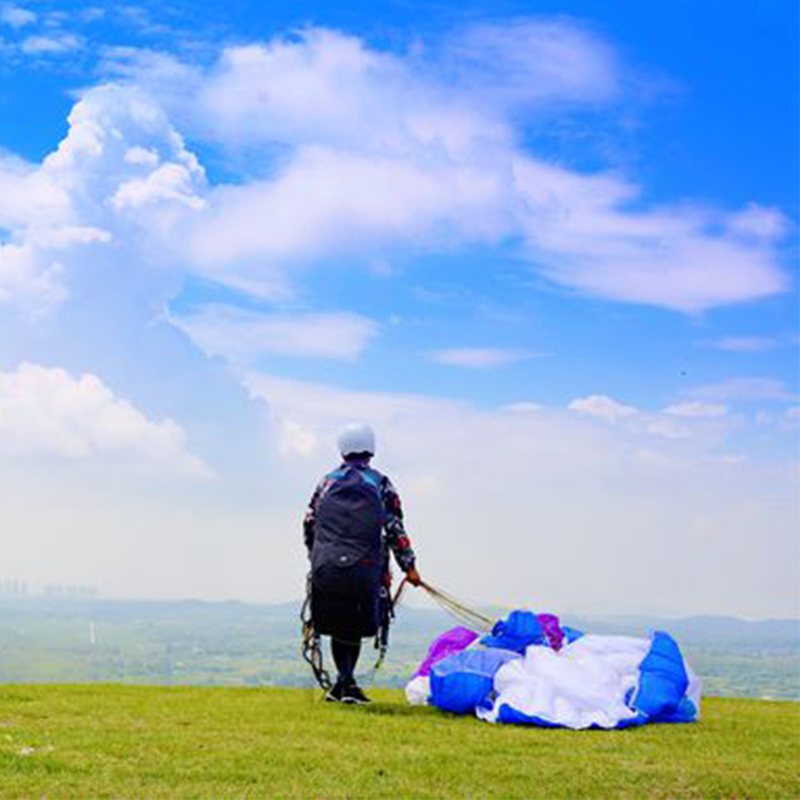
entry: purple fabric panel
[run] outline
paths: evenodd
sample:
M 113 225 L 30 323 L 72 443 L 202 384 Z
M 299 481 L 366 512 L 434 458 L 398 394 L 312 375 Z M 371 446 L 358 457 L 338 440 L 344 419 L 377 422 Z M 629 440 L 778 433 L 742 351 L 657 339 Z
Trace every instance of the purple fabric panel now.
M 426 657 L 415 672 L 413 677 L 429 675 L 433 665 L 450 655 L 463 651 L 478 638 L 478 634 L 464 627 L 459 626 L 445 632 L 435 639 L 430 646 Z
M 544 613 L 537 614 L 537 618 L 546 636 L 551 648 L 556 651 L 560 650 L 563 645 L 564 639 L 564 634 L 557 616 L 551 614 Z

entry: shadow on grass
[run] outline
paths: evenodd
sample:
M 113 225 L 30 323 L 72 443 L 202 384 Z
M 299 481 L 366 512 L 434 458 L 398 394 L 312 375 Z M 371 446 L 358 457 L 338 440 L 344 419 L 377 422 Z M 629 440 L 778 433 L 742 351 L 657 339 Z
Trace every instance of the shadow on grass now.
M 436 709 L 429 707 L 424 707 L 378 702 L 373 702 L 365 706 L 353 706 L 363 713 L 375 715 L 405 717 L 416 716 L 430 716 L 436 714 Z

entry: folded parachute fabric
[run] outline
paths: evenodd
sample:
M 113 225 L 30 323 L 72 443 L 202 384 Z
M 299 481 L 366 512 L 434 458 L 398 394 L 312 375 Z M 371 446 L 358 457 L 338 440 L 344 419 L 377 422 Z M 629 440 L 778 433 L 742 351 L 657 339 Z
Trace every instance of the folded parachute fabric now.
M 462 651 L 473 643 L 478 638 L 478 634 L 464 627 L 458 626 L 445 632 L 435 639 L 430 646 L 426 657 L 413 675 L 418 676 L 428 676 L 433 666 L 446 657 Z
M 433 667 L 449 656 L 459 653 L 472 644 L 478 639 L 478 634 L 464 627 L 460 626 L 449 630 L 439 636 L 431 643 L 426 657 L 417 669 L 406 687 L 405 691 L 408 702 L 412 705 L 425 705 L 429 702 L 430 694 L 430 674 Z
M 541 644 L 547 642 L 545 633 L 537 615 L 529 611 L 512 611 L 506 620 L 499 621 L 495 624 L 491 634 L 482 638 L 481 642 L 484 646 L 501 648 L 522 654 L 530 644 Z
M 518 660 L 522 657 L 515 652 L 494 648 L 484 648 L 466 650 L 447 657 L 433 666 L 430 675 L 430 703 L 444 710 L 461 714 L 474 712 L 476 708 L 486 703 L 494 688 L 494 677 L 503 665 L 513 660 Z
M 468 634 L 452 631 L 437 640 L 444 649 L 455 646 L 461 649 L 429 664 L 429 675 L 416 674 L 406 687 L 409 703 L 433 705 L 455 713 L 473 713 L 486 722 L 527 724 L 549 727 L 612 729 L 653 722 L 693 722 L 700 716 L 700 683 L 684 659 L 676 642 L 666 633 L 657 631 L 651 639 L 620 636 L 585 635 L 564 627 L 566 644 L 556 650 L 552 636 L 543 636 L 520 649 L 520 642 L 527 638 L 536 639 L 536 616 L 528 612 L 514 612 L 502 627 L 498 623 L 491 636 L 467 647 Z

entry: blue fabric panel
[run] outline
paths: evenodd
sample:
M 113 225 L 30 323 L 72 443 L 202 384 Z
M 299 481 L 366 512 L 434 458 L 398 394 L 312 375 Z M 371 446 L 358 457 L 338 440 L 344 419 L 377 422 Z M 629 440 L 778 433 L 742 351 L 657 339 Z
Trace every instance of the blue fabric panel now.
M 562 630 L 565 636 L 568 645 L 584 636 L 585 634 L 584 632 L 567 626 L 562 626 Z
M 529 611 L 516 610 L 511 613 L 506 620 L 498 621 L 492 630 L 492 634 L 481 639 L 481 644 L 491 648 L 500 648 L 524 654 L 526 647 L 532 644 L 540 644 L 547 643 L 542 627 L 535 614 Z
M 654 636 L 650 650 L 641 663 L 639 689 L 632 703 L 632 708 L 648 715 L 653 721 L 657 721 L 659 717 L 672 715 L 676 713 L 688 687 L 688 678 L 683 658 L 677 643 L 666 632 L 657 631 Z
M 476 707 L 484 703 L 493 690 L 493 678 L 499 668 L 509 661 L 519 657 L 518 654 L 497 649 L 468 649 L 447 657 L 433 666 L 430 675 L 431 695 L 430 704 L 455 713 L 473 713 Z
M 698 716 L 697 709 L 692 701 L 687 697 L 683 697 L 677 708 L 674 712 L 660 714 L 654 721 L 661 723 L 687 723 L 696 722 Z
M 527 715 L 504 703 L 499 707 L 497 718 L 497 723 L 510 724 L 520 724 L 533 725 L 541 727 L 556 728 L 563 726 L 533 715 Z
M 507 704 L 504 704 L 499 707 L 497 718 L 497 723 L 508 724 L 518 724 L 531 725 L 539 727 L 553 728 L 566 727 L 562 725 L 534 715 L 528 715 L 515 709 Z M 645 724 L 648 720 L 647 716 L 638 712 L 637 715 L 629 719 L 620 721 L 615 727 L 619 729 Z M 588 729 L 608 730 L 593 723 Z

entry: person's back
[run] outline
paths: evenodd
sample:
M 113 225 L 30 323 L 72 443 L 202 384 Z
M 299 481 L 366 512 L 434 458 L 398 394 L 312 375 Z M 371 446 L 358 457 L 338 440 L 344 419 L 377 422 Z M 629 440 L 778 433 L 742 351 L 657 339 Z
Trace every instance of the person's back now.
M 356 684 L 354 675 L 362 638 L 376 635 L 381 619 L 381 584 L 386 582 L 389 570 L 389 549 L 411 584 L 419 585 L 420 579 L 415 567 L 415 556 L 403 525 L 402 508 L 397 493 L 388 478 L 369 465 L 375 450 L 374 433 L 367 425 L 350 425 L 339 436 L 339 449 L 344 460 L 340 467 L 324 477 L 313 494 L 304 523 L 305 541 L 311 563 L 311 614 L 316 633 L 331 636 L 331 648 L 338 672 L 337 682 L 325 699 L 349 702 L 367 702 L 366 698 Z

